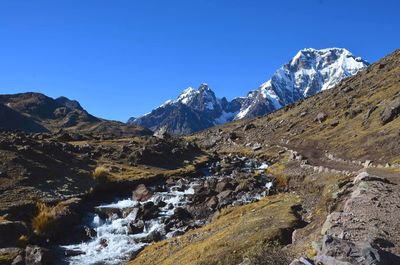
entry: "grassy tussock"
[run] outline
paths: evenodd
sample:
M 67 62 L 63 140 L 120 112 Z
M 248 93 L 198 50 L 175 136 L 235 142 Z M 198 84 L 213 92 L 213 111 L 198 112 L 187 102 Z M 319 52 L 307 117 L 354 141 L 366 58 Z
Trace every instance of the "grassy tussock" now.
M 54 215 L 52 211 L 54 207 L 47 206 L 46 204 L 42 203 L 37 203 L 37 208 L 38 214 L 33 218 L 32 223 L 32 227 L 36 235 L 45 235 L 50 234 L 54 226 Z
M 95 171 L 93 173 L 93 178 L 98 181 L 101 182 L 107 181 L 109 177 L 110 173 L 108 169 L 107 168 L 103 166 L 98 166 L 100 167 L 96 167 Z

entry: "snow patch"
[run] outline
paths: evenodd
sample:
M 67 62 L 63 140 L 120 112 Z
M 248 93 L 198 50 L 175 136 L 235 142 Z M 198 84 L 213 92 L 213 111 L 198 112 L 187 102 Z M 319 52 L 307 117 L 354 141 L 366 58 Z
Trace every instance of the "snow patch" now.
M 221 116 L 214 120 L 214 124 L 217 125 L 226 123 L 232 121 L 234 118 L 238 113 L 239 112 L 228 112 L 222 111 L 222 112 Z
M 248 106 L 248 107 L 242 110 L 241 108 L 240 112 L 235 116 L 235 119 L 241 119 L 245 117 L 246 117 L 247 113 L 250 111 L 251 107 L 251 105 Z
M 191 87 L 186 88 L 181 94 L 175 101 L 176 102 L 180 102 L 184 104 L 188 104 L 193 97 L 198 93 L 198 91 Z

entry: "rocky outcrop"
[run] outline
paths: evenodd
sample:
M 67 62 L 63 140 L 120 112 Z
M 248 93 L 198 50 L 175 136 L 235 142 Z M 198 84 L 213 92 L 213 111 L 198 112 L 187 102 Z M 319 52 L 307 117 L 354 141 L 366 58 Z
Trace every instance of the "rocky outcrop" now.
M 339 206 L 337 210 L 329 214 L 324 224 L 321 232 L 324 236 L 321 242 L 321 246 L 314 260 L 316 264 L 333 265 L 342 265 L 357 264 L 361 265 L 372 264 L 396 264 L 400 262 L 400 257 L 395 254 L 399 253 L 400 239 L 400 233 L 397 228 L 400 224 L 396 213 L 400 204 L 400 189 L 397 185 L 382 177 L 371 175 L 364 171 L 359 173 L 352 182 L 345 184 L 339 194 L 343 195 L 339 197 L 336 202 Z
M 326 120 L 327 116 L 325 113 L 322 112 L 318 113 L 318 114 L 315 120 L 315 121 L 319 121 L 317 122 L 322 123 Z
M 385 108 L 381 114 L 381 123 L 384 125 L 390 122 L 396 118 L 400 115 L 400 98 L 397 98 L 389 103 Z
M 372 247 L 370 243 L 366 242 L 354 242 L 338 238 L 331 237 L 329 236 L 325 236 L 321 244 L 321 249 L 318 255 L 314 257 L 314 261 L 318 264 L 331 265 L 357 265 L 355 264 L 363 265 L 370 264 L 372 265 L 385 264 L 379 254 L 379 249 Z
M 23 248 L 11 247 L 7 247 L 9 248 L 0 248 L 0 264 L 9 265 L 25 265 L 24 259 L 25 257 Z
M 26 252 L 25 261 L 26 265 L 47 265 L 54 264 L 54 259 L 51 254 L 49 250 L 38 246 L 27 246 L 25 252 Z

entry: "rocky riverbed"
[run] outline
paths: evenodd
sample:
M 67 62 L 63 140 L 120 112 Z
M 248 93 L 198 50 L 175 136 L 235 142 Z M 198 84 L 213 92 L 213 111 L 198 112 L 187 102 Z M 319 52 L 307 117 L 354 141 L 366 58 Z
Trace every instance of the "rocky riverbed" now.
M 275 178 L 265 174 L 265 170 L 268 166 L 268 162 L 244 157 L 228 155 L 209 165 L 204 171 L 204 175 L 197 178 L 184 178 L 169 179 L 159 184 L 146 186 L 142 183 L 136 187 L 130 198 L 118 198 L 114 202 L 100 205 L 94 208 L 92 212 L 88 212 L 79 228 L 85 235 L 85 241 L 62 246 L 65 262 L 72 264 L 120 264 L 133 258 L 142 248 L 151 243 L 183 234 L 189 230 L 206 224 L 222 208 L 244 204 L 256 201 L 265 196 L 274 192 Z

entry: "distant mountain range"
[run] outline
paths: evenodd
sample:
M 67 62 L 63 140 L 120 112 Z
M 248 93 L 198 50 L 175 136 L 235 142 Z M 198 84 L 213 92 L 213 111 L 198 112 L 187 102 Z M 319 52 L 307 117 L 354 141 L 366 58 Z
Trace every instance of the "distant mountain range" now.
M 190 87 L 186 89 L 174 100 L 169 100 L 149 113 L 137 118 L 130 118 L 127 124 L 137 124 L 155 131 L 162 128 L 173 134 L 186 134 L 202 130 L 220 124 L 235 120 L 254 117 L 267 114 L 306 97 L 313 95 L 321 91 L 331 88 L 347 77 L 352 76 L 370 64 L 359 57 L 353 56 L 348 50 L 341 48 L 331 48 L 319 50 L 308 48 L 299 51 L 291 60 L 276 71 L 271 78 L 254 91 L 250 91 L 245 97 L 238 97 L 229 102 L 225 97 L 219 99 L 207 84 L 201 84 L 198 90 Z
M 61 129 L 65 131 L 93 132 L 98 134 L 131 135 L 151 134 L 151 130 L 156 131 L 160 129 L 173 134 L 187 134 L 232 121 L 267 114 L 299 100 L 335 86 L 344 78 L 355 75 L 359 71 L 368 66 L 368 62 L 354 56 L 346 49 L 334 48 L 318 50 L 308 48 L 300 51 L 286 64 L 281 67 L 273 74 L 272 78 L 261 85 L 258 89 L 251 91 L 244 97 L 237 97 L 230 101 L 223 97 L 219 99 L 207 84 L 202 84 L 196 89 L 190 87 L 186 89 L 174 100 L 169 100 L 149 113 L 137 118 L 130 118 L 126 124 L 121 122 L 105 120 L 89 114 L 77 101 L 62 97 L 54 99 L 43 94 L 30 92 L 10 95 L 0 95 L 0 128 L 30 132 L 57 132 Z

